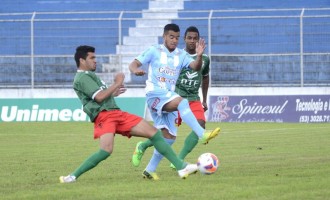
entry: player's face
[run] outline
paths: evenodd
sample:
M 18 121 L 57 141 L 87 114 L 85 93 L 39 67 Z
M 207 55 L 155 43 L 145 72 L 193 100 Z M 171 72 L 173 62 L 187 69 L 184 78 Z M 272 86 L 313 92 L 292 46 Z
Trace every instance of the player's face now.
M 199 37 L 199 36 L 197 32 L 187 32 L 186 36 L 185 36 L 184 40 L 186 44 L 186 47 L 185 47 L 188 52 L 195 52 L 196 46 L 197 41 L 198 43 Z
M 85 60 L 84 59 L 80 59 L 80 68 L 87 71 L 95 71 L 96 69 L 96 58 L 95 53 L 91 52 L 88 52 L 88 54 Z
M 170 52 L 173 51 L 174 51 L 178 44 L 180 35 L 180 32 L 175 32 L 171 30 L 167 32 L 167 33 L 163 35 L 164 43 L 165 47 L 167 47 L 167 48 Z

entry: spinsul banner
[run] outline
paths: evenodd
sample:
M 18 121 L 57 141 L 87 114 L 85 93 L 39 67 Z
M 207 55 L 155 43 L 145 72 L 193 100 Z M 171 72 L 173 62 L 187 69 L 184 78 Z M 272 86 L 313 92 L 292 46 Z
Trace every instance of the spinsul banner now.
M 61 98 L 39 99 L 36 98 L 32 99 L 0 99 L 0 122 L 33 122 L 54 121 L 52 122 L 61 121 L 89 121 L 89 118 L 83 110 L 80 101 L 76 98 Z M 145 98 L 116 98 L 116 102 L 121 109 L 143 117 L 145 112 Z
M 299 95 L 281 96 L 275 95 L 277 96 L 209 96 L 209 108 L 208 121 L 215 122 L 290 122 L 313 123 L 330 122 L 330 95 Z

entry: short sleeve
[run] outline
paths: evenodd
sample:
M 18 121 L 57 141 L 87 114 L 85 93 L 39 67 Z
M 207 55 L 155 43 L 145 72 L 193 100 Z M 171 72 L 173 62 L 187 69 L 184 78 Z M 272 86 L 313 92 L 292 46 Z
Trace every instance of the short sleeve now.
M 150 47 L 143 52 L 137 57 L 135 58 L 143 64 L 141 65 L 144 65 L 150 63 L 153 55 L 154 53 L 154 47 L 152 47 L 154 46 Z
M 79 90 L 92 99 L 93 96 L 95 92 L 96 92 L 101 89 L 100 88 L 97 83 L 96 83 L 92 77 L 86 74 L 82 76 L 81 77 L 79 81 L 79 85 L 78 83 Z

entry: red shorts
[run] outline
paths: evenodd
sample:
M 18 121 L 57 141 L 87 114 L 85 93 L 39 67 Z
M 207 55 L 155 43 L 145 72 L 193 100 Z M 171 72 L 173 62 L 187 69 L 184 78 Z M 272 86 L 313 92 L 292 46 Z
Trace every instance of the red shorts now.
M 104 134 L 109 133 L 120 134 L 127 137 L 131 137 L 130 133 L 132 128 L 140 122 L 141 122 L 142 118 L 133 114 L 128 113 L 120 110 L 111 110 L 109 111 L 101 111 L 96 118 L 94 124 L 94 139 L 98 138 Z
M 199 101 L 192 101 L 188 103 L 190 104 L 189 105 L 192 112 L 198 121 L 199 120 L 205 121 L 204 109 L 201 102 Z M 176 124 L 177 122 L 177 126 L 180 126 L 182 122 L 182 117 L 181 119 L 180 114 L 178 111 L 178 118 Z

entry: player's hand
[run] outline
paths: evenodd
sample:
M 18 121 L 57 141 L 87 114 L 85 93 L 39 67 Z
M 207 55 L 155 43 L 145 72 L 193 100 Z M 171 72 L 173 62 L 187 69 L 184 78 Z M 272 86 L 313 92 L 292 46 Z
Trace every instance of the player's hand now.
M 200 56 L 203 54 L 206 47 L 205 40 L 202 38 L 200 38 L 198 42 L 196 44 L 196 54 Z
M 121 85 L 120 88 L 119 88 L 115 91 L 113 95 L 116 96 L 118 96 L 123 93 L 127 91 L 127 90 L 124 85 Z
M 142 76 L 146 74 L 146 72 L 144 70 L 140 69 L 136 69 L 134 72 L 135 75 L 138 76 Z
M 122 86 L 125 78 L 125 77 L 124 73 L 120 72 L 121 73 L 117 73 L 115 76 L 114 80 L 115 84 L 117 84 L 121 86 L 121 84 Z
M 203 102 L 202 105 L 205 113 L 208 109 L 208 106 L 206 102 Z

